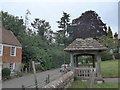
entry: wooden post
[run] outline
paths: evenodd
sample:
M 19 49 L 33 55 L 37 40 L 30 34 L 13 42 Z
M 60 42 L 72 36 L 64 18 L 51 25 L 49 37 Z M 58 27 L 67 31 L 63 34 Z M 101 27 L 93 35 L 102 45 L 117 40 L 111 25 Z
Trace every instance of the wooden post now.
M 78 67 L 78 56 L 76 54 L 76 67 Z
M 22 86 L 22 90 L 25 90 L 25 86 L 23 84 Z
M 33 60 L 32 63 L 32 64 L 34 75 L 35 82 L 36 88 L 36 90 L 38 90 L 38 87 L 36 74 L 35 64 Z
M 91 56 L 93 57 L 93 68 L 95 68 L 95 55 Z
M 31 64 L 29 61 L 29 71 L 30 73 Z
M 76 57 L 78 56 L 74 56 L 74 67 L 77 67 L 77 60 Z
M 71 66 L 72 71 L 74 68 L 74 61 L 73 54 L 70 54 Z
M 48 83 L 50 83 L 50 75 L 48 73 Z
M 95 70 L 94 72 L 91 68 L 90 73 L 90 77 L 88 83 L 88 87 L 90 88 L 94 88 L 94 86 L 95 80 L 94 82 L 95 78 L 94 74 L 95 76 Z
M 101 73 L 101 58 L 100 54 L 97 54 L 97 74 L 98 78 L 102 78 Z

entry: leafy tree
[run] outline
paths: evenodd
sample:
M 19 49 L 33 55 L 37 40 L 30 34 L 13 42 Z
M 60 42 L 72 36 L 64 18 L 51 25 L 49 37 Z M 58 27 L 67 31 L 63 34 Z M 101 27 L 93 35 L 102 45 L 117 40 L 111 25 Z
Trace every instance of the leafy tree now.
M 53 32 L 50 28 L 48 31 L 47 29 L 47 33 L 46 31 L 44 35 L 47 40 L 49 44 L 49 45 L 53 43 L 53 38 L 52 34 L 53 36 Z
M 85 13 L 81 13 L 83 14 L 78 18 L 77 18 L 72 21 L 72 24 L 71 29 L 72 27 L 71 33 L 71 37 L 75 38 L 73 39 L 78 38 L 88 38 L 92 37 L 93 38 L 97 38 L 104 35 L 107 35 L 107 29 L 106 24 L 103 23 L 101 19 L 95 11 L 89 10 L 91 11 L 86 11 Z
M 42 36 L 43 38 L 45 33 L 45 32 L 49 31 L 51 28 L 50 24 L 49 23 L 49 22 L 44 21 L 46 20 L 41 20 L 38 18 L 36 18 L 34 22 L 30 24 L 34 27 L 33 28 L 37 29 L 38 35 Z
M 30 64 L 31 61 L 40 62 L 41 62 L 41 66 L 39 66 L 40 71 L 41 70 L 45 70 L 53 68 L 60 67 L 61 63 L 62 65 L 66 57 L 66 63 L 69 63 L 69 55 L 67 54 L 65 54 L 64 50 L 63 52 L 64 47 L 62 46 L 58 46 L 55 44 L 48 45 L 50 44 L 48 44 L 48 40 L 42 38 L 44 38 L 48 36 L 48 35 L 53 33 L 53 32 L 50 28 L 49 22 L 44 21 L 46 20 L 35 19 L 35 20 L 32 24 L 33 28 L 38 30 L 38 32 L 39 33 L 30 35 L 25 32 L 25 28 L 24 24 L 23 19 L 19 19 L 19 17 L 16 18 L 15 16 L 11 15 L 6 12 L 2 12 L 3 14 L 2 21 L 3 19 L 3 24 L 5 28 L 5 29 L 13 31 L 13 32 L 20 42 L 21 42 L 22 46 L 22 63 L 26 64 L 24 66 L 24 67 L 29 68 Z M 50 33 L 45 33 L 48 32 Z M 49 42 L 51 42 L 50 40 Z
M 61 20 L 56 22 L 60 25 L 58 27 L 62 29 L 61 32 L 62 30 L 63 36 L 63 44 L 65 44 L 66 35 L 68 35 L 68 29 L 67 29 L 70 24 L 70 18 L 69 20 L 70 15 L 65 12 L 63 12 L 63 16 L 59 19 Z M 60 34 L 61 34 L 61 33 L 60 32 Z
M 24 33 L 25 27 L 23 24 L 24 23 L 22 18 L 21 20 L 17 15 L 16 17 L 12 15 L 8 14 L 8 12 L 5 12 L 1 11 L 2 17 L 2 24 L 5 29 L 10 30 L 16 35 L 14 36 L 19 36 L 19 34 Z
M 113 34 L 111 29 L 109 25 L 108 30 L 107 36 L 111 38 L 113 38 Z
M 114 51 L 119 48 L 117 48 L 118 46 L 118 42 L 114 39 L 110 37 L 106 36 L 103 36 L 99 38 L 99 42 L 106 46 L 108 48 L 107 53 L 111 54 L 114 60 L 115 60 L 115 58 Z
M 26 31 L 29 27 L 29 17 L 28 16 L 32 14 L 30 12 L 27 8 L 25 18 L 25 25 Z

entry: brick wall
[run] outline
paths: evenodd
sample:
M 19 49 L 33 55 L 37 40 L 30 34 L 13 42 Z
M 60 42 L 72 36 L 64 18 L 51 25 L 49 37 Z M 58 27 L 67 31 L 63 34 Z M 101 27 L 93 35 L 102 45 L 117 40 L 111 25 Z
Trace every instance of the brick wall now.
M 3 51 L 2 62 L 5 63 L 17 62 L 21 62 L 22 58 L 22 48 L 17 48 L 16 46 L 16 56 L 10 56 L 10 47 L 8 46 L 3 46 Z

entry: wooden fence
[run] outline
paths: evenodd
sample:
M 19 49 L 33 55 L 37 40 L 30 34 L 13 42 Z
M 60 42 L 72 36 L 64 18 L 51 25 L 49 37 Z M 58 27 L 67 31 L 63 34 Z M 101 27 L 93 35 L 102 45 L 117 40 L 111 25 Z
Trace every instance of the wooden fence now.
M 95 74 L 94 77 L 98 77 L 97 76 L 96 68 L 75 68 L 74 76 L 77 78 L 84 79 L 89 79 L 91 75 L 91 73 L 94 73 Z

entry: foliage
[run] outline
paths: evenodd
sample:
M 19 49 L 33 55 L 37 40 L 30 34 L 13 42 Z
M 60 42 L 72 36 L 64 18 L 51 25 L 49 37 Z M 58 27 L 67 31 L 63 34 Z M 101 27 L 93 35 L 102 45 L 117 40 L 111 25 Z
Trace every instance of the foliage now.
M 65 12 L 63 12 L 63 16 L 59 19 L 61 20 L 56 22 L 60 25 L 57 27 L 64 29 L 66 29 L 69 24 L 70 18 L 69 20 L 70 15 Z
M 23 24 L 24 23 L 22 18 L 21 20 L 17 15 L 16 17 L 12 15 L 9 15 L 8 12 L 5 12 L 1 11 L 2 17 L 2 25 L 3 25 L 5 29 L 10 30 L 16 35 L 14 36 L 20 36 L 22 32 L 23 34 L 24 32 L 24 28 L 25 28 Z
M 81 56 L 80 58 L 79 56 L 79 61 L 82 62 L 83 60 L 87 61 L 92 62 L 92 56 Z
M 43 37 L 46 31 L 47 33 L 48 29 L 49 31 L 51 27 L 49 23 L 50 22 L 46 22 L 45 20 L 40 20 L 39 18 L 35 18 L 35 21 L 32 23 L 30 24 L 34 27 L 33 28 L 37 29 L 38 35 L 42 36 Z
M 112 54 L 110 54 L 108 50 L 106 51 L 105 51 L 101 53 L 101 57 L 102 61 L 107 60 L 111 60 L 112 58 Z
M 108 31 L 107 36 L 111 38 L 113 38 L 113 34 L 111 29 L 112 28 L 108 27 Z
M 22 72 L 16 71 L 15 74 L 16 72 L 16 76 L 21 77 L 23 76 Z
M 9 78 L 10 76 L 11 70 L 9 68 L 6 68 L 2 69 L 2 77 L 5 78 Z
M 69 31 L 68 27 L 70 26 L 70 18 L 69 20 L 70 15 L 65 12 L 63 12 L 63 16 L 59 19 L 61 20 L 56 22 L 60 25 L 58 27 L 63 29 L 61 30 L 60 30 L 57 32 L 58 36 L 57 38 L 58 40 L 57 39 L 58 43 L 59 43 L 66 45 L 66 40 L 68 37 L 67 36 L 69 35 Z M 59 41 L 60 38 L 60 42 Z
M 109 36 L 101 36 L 103 37 L 99 37 L 98 41 L 102 44 L 108 48 L 108 50 L 104 52 L 102 52 L 101 57 L 102 55 L 102 59 L 106 60 L 107 59 L 111 59 L 111 55 L 113 57 L 115 57 L 115 53 L 116 55 L 115 51 L 117 50 L 118 52 L 118 43 L 117 39 L 114 39 Z
M 52 66 L 53 68 L 58 67 L 56 68 L 60 67 L 63 63 L 69 64 L 70 62 L 69 56 L 70 58 L 69 54 L 63 51 L 64 47 L 60 46 L 62 47 L 58 46 L 52 46 L 51 51 L 50 50 L 51 54 L 52 60 L 51 58 L 52 62 L 51 60 L 52 64 Z
M 115 47 L 117 42 L 114 42 L 114 39 L 107 36 L 103 36 L 99 38 L 99 42 L 101 43 L 109 49 L 113 48 L 114 47 Z
M 27 34 L 26 30 L 25 32 L 25 28 L 24 24 L 23 19 L 21 19 L 12 15 L 11 15 L 6 12 L 2 12 L 3 17 L 2 18 L 3 25 L 5 29 L 13 31 L 13 32 L 22 45 L 22 63 L 24 63 L 24 71 L 26 67 L 27 68 L 29 69 L 29 66 L 32 66 L 29 63 L 33 61 L 37 62 L 41 62 L 41 67 L 37 66 L 38 68 L 38 70 L 48 70 L 48 69 L 60 67 L 64 62 L 65 60 L 66 62 L 64 63 L 69 63 L 69 55 L 67 54 L 63 51 L 64 47 L 63 46 L 59 46 L 56 44 L 49 44 L 50 40 L 46 39 L 46 36 L 49 36 L 49 34 L 53 33 L 50 26 L 49 22 L 44 21 L 46 20 L 35 19 L 32 25 L 34 29 L 30 31 L 33 31 L 32 34 Z M 39 32 L 34 34 L 34 30 L 35 29 Z M 51 33 L 45 33 L 49 31 Z M 66 61 L 65 59 L 66 57 Z
M 89 10 L 91 11 L 85 11 L 87 12 L 83 13 L 82 14 L 80 17 L 73 20 L 72 23 L 71 30 L 72 28 L 71 33 L 71 37 L 75 38 L 73 39 L 80 38 L 91 38 L 89 37 L 93 38 L 97 38 L 104 35 L 107 35 L 107 29 L 106 24 L 103 23 L 101 19 L 95 11 Z

